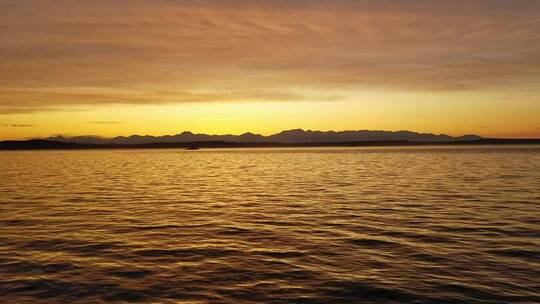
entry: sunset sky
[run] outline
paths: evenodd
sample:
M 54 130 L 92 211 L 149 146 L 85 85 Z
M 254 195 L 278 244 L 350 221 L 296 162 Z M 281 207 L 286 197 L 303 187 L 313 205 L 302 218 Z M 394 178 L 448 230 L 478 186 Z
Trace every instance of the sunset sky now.
M 540 138 L 540 0 L 471 0 L 467 1 L 407 0 L 400 1 L 322 0 L 135 1 L 46 1 L 0 0 L 0 139 L 19 139 L 59 135 L 89 135 L 110 136 L 139 134 L 159 135 L 179 133 L 184 130 L 214 134 L 254 132 L 267 135 L 285 129 L 300 128 L 316 130 L 407 130 L 458 135 L 474 133 L 482 136 Z

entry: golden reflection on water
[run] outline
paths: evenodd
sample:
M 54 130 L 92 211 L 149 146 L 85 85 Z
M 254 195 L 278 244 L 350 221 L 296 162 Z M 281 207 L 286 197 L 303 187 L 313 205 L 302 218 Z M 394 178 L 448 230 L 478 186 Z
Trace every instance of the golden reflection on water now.
M 538 300 L 540 211 L 540 147 L 429 148 L 203 150 L 199 151 L 154 150 L 0 152 L 0 301 L 8 303 L 71 302 L 215 303 L 319 303 L 384 302 L 414 303 L 534 302 Z

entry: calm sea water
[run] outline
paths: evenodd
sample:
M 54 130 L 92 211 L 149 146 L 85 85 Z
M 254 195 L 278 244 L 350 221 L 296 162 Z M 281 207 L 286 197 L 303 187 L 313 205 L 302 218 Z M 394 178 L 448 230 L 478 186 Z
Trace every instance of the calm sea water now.
M 540 303 L 540 147 L 492 147 L 422 148 L 311 149 L 181 150 L 0 152 L 0 303 L 91 303 L 108 302 L 154 303 Z

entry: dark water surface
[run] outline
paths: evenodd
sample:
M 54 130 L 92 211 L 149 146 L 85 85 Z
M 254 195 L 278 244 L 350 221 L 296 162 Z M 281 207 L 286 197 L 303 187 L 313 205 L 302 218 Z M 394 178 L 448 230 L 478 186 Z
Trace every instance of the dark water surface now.
M 0 152 L 0 303 L 88 303 L 111 302 L 144 303 L 540 303 L 540 147 L 422 148 L 198 150 L 154 150 Z

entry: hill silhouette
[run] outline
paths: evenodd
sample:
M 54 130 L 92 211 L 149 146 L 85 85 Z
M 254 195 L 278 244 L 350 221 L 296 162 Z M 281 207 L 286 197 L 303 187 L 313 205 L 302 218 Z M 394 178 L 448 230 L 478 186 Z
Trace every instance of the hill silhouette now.
M 444 134 L 420 133 L 409 131 L 388 131 L 370 130 L 348 131 L 317 131 L 297 129 L 287 130 L 271 135 L 267 136 L 251 133 L 245 133 L 241 135 L 219 135 L 197 134 L 187 131 L 175 135 L 155 136 L 145 136 L 135 135 L 127 137 L 122 136 L 111 138 L 105 138 L 93 136 L 89 136 L 67 137 L 59 136 L 47 138 L 46 140 L 58 142 L 86 144 L 102 144 L 125 145 L 150 144 L 157 143 L 181 143 L 198 142 L 217 141 L 235 143 L 285 143 L 289 144 L 302 143 L 330 143 L 383 141 L 437 142 L 466 141 L 482 139 L 482 137 L 475 135 L 467 135 L 459 137 L 454 137 Z
M 187 148 L 191 147 L 210 148 L 229 148 L 268 147 L 344 147 L 367 146 L 408 146 L 431 145 L 488 145 L 511 144 L 540 144 L 540 139 L 501 139 L 485 138 L 475 135 L 467 135 L 456 137 L 443 134 L 421 133 L 409 131 L 375 131 L 371 130 L 349 131 L 316 131 L 297 129 L 292 129 L 267 136 L 251 133 L 245 133 L 241 135 L 219 135 L 197 134 L 187 131 L 175 135 L 157 136 L 144 136 L 136 135 L 125 137 L 104 138 L 95 136 L 85 136 L 69 137 L 57 136 L 44 139 L 37 139 L 18 141 L 0 141 L 0 150 L 26 150 L 49 149 L 99 149 L 152 148 Z

